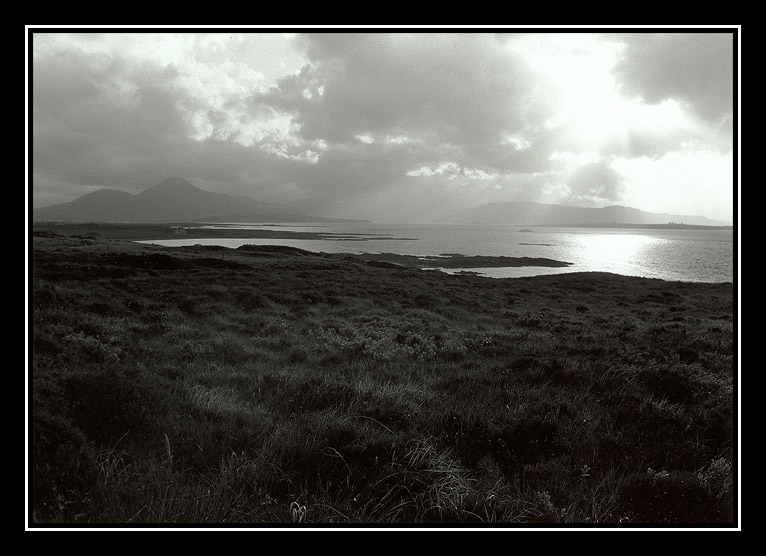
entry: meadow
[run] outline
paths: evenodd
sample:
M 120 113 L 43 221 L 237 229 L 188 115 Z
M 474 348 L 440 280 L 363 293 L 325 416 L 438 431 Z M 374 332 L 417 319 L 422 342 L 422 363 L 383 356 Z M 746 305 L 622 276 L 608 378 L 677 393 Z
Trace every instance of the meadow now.
M 377 525 L 501 524 L 509 526 L 733 524 L 736 518 L 734 285 L 672 282 L 599 273 L 572 273 L 502 280 L 419 270 L 385 262 L 272 246 L 167 248 L 85 235 L 64 235 L 38 229 L 31 238 L 29 415 L 30 461 L 29 507 L 34 524 Z

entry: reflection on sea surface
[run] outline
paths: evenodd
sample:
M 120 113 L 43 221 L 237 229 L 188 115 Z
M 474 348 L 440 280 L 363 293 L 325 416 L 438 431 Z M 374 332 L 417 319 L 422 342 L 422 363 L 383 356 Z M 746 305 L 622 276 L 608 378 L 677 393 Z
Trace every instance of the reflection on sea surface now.
M 589 261 L 593 265 L 615 273 L 631 275 L 639 268 L 645 266 L 652 266 L 643 259 L 651 256 L 653 249 L 666 240 L 655 236 L 641 234 L 619 233 L 591 233 L 574 236 L 580 248 L 579 253 L 580 258 Z
M 734 274 L 733 230 L 691 230 L 605 229 L 550 227 L 519 228 L 511 226 L 447 225 L 421 226 L 335 223 L 321 226 L 241 226 L 247 229 L 264 231 L 264 237 L 245 237 L 205 238 L 202 232 L 197 237 L 149 241 L 163 245 L 220 245 L 235 248 L 245 244 L 284 245 L 316 252 L 337 253 L 391 253 L 420 256 L 432 256 L 451 253 L 473 256 L 542 257 L 573 264 L 564 268 L 547 268 L 538 266 L 460 269 L 448 269 L 452 273 L 468 270 L 495 278 L 530 276 L 563 272 L 606 272 L 668 280 L 707 282 L 732 282 Z M 291 237 L 267 237 L 277 231 Z M 237 226 L 226 226 L 235 232 Z

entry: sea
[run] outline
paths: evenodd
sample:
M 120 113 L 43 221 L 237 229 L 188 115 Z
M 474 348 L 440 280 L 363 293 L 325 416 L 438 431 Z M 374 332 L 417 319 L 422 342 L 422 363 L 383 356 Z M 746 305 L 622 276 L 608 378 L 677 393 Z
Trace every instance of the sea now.
M 314 252 L 335 253 L 390 253 L 420 256 L 434 256 L 449 254 L 545 258 L 571 263 L 565 267 L 525 266 L 521 267 L 446 269 L 430 266 L 449 273 L 469 271 L 492 278 L 512 278 L 570 272 L 604 272 L 674 281 L 717 283 L 735 281 L 734 230 L 717 228 L 691 229 L 602 228 L 476 225 L 422 225 L 382 224 L 363 222 L 334 222 L 318 224 L 310 223 L 272 224 L 215 224 L 204 227 L 279 232 L 303 232 L 307 238 L 226 238 L 206 239 L 196 230 L 191 237 L 146 241 L 158 245 L 217 245 L 234 248 L 247 244 L 260 245 L 284 245 Z

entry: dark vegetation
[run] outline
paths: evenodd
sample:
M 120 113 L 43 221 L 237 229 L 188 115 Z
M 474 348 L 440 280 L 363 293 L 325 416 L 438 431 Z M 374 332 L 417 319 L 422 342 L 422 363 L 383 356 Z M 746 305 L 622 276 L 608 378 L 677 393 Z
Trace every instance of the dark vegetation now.
M 502 280 L 446 274 L 279 247 L 217 248 L 169 248 L 40 232 L 33 239 L 30 308 L 31 333 L 30 506 L 35 523 L 357 523 L 732 524 L 734 519 L 733 284 L 692 284 L 584 273 Z

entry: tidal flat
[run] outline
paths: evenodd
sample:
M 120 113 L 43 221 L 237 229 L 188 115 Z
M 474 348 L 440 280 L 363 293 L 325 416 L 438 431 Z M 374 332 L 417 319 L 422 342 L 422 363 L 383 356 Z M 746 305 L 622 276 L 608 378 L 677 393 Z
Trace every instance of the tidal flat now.
M 174 248 L 46 231 L 30 236 L 30 476 L 29 507 L 35 524 L 340 525 L 411 525 L 466 524 L 514 526 L 604 525 L 623 528 L 638 524 L 733 526 L 735 521 L 736 340 L 733 284 L 673 282 L 600 273 L 572 273 L 508 279 L 455 275 L 336 254 L 321 254 L 274 246 L 233 249 L 199 246 Z

